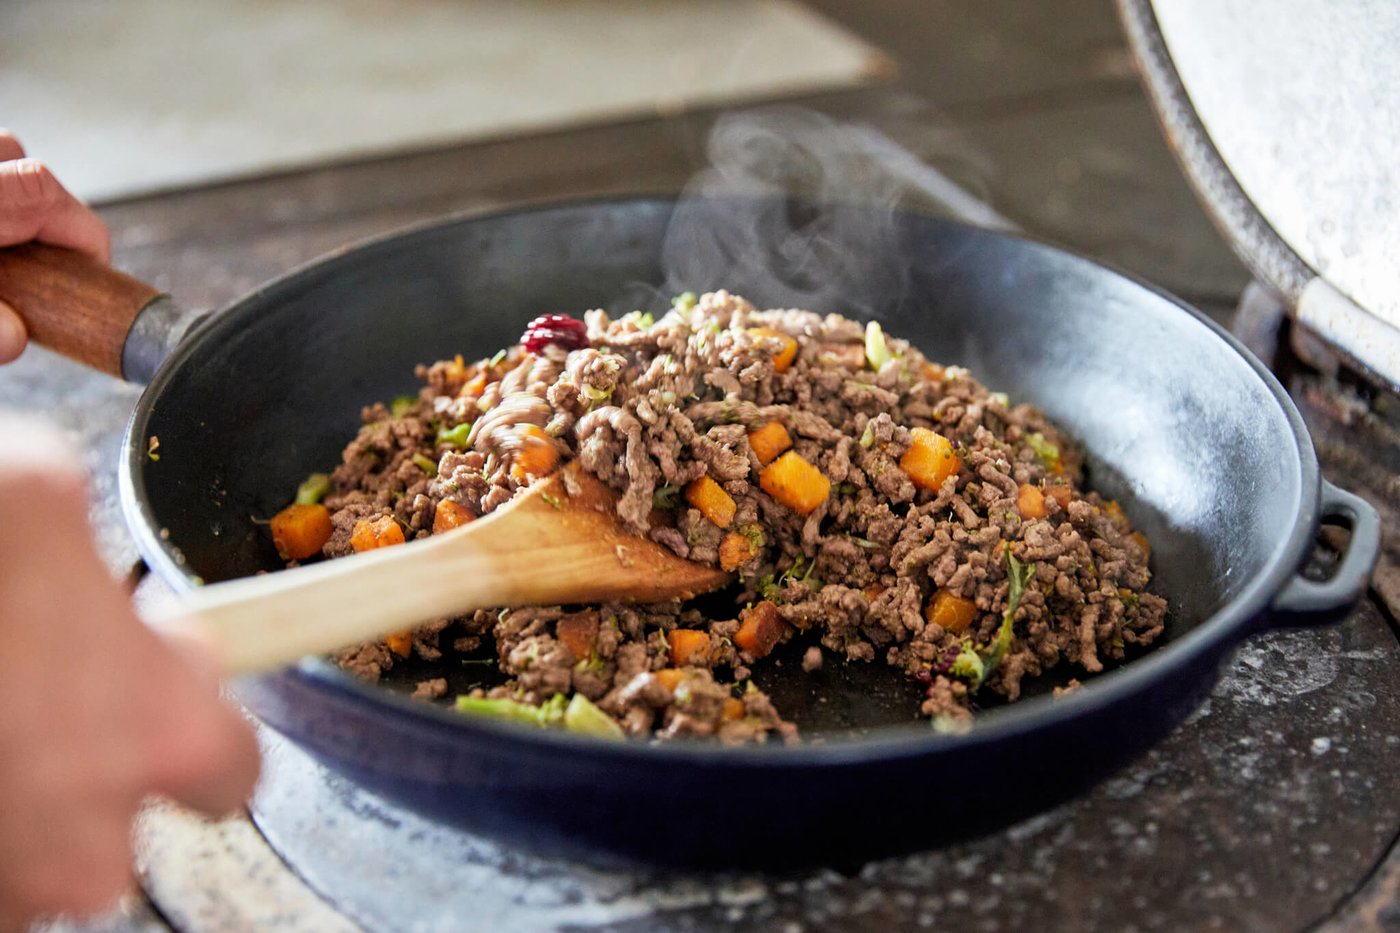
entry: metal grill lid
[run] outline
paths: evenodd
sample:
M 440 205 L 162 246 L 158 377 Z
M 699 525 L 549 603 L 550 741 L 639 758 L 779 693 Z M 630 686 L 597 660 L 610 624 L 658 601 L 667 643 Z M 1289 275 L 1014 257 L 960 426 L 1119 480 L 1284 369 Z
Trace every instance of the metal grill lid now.
M 1250 269 L 1291 304 L 1297 317 L 1393 386 L 1400 386 L 1400 80 L 1400 3 L 1382 0 L 1118 0 L 1128 34 L 1169 139 L 1203 200 Z

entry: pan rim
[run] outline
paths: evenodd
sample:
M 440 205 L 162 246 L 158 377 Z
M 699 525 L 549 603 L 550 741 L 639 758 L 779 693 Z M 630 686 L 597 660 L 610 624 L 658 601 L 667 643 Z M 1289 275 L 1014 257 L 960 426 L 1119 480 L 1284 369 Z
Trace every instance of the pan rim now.
M 308 657 L 289 669 L 257 678 L 267 683 L 285 676 L 340 703 L 358 703 L 412 731 L 426 730 L 441 738 L 444 729 L 466 740 L 488 740 L 531 753 L 560 752 L 604 765 L 622 758 L 713 767 L 833 767 L 945 754 L 1000 742 L 1071 720 L 1104 712 L 1202 658 L 1212 658 L 1259 630 L 1257 620 L 1268 611 L 1269 600 L 1297 573 L 1316 524 L 1319 509 L 1320 473 L 1311 439 L 1300 413 L 1276 377 L 1234 335 L 1180 298 L 1128 271 L 1027 234 L 991 230 L 903 209 L 909 218 L 996 240 L 1017 242 L 1120 277 L 1188 316 L 1231 349 L 1266 387 L 1288 424 L 1297 456 L 1298 498 L 1292 505 L 1294 527 L 1272 549 L 1261 569 L 1243 589 L 1182 636 L 1114 670 L 1085 680 L 1083 688 L 1061 698 L 1035 697 L 978 715 L 970 731 L 958 734 L 936 732 L 921 721 L 873 728 L 868 735 L 787 746 L 729 747 L 703 740 L 617 743 L 469 717 L 362 682 L 325 660 Z M 517 215 L 630 204 L 673 209 L 680 196 L 644 193 L 536 201 L 458 212 L 360 239 L 305 262 L 260 286 L 214 314 L 187 337 L 162 364 L 128 419 L 119 471 L 119 497 L 124 518 L 149 569 L 178 591 L 189 591 L 199 584 L 173 544 L 161 538 L 157 521 L 145 498 L 145 428 L 166 385 L 185 359 L 225 327 L 235 326 L 239 309 L 277 299 L 312 274 L 324 274 L 373 250 L 459 225 Z

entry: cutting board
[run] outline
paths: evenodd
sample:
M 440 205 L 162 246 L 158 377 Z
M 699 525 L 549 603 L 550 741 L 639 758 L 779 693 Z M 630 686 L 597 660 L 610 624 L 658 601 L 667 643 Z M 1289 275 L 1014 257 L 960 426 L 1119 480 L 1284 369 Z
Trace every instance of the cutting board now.
M 126 0 L 3 0 L 0 4 L 0 120 L 84 198 L 99 201 L 324 163 L 459 142 L 854 85 L 872 79 L 888 67 L 878 51 L 815 13 L 789 0 Z

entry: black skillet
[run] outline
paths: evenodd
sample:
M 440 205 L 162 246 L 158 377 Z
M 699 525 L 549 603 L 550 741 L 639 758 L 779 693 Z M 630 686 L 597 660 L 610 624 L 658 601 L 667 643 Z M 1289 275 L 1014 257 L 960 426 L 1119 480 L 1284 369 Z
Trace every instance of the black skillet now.
M 359 784 L 437 818 L 546 852 L 723 866 L 840 863 L 946 842 L 1008 823 L 1081 792 L 1161 739 L 1202 700 L 1237 642 L 1265 628 L 1336 620 L 1362 595 L 1379 547 L 1379 519 L 1365 502 L 1321 480 L 1309 436 L 1288 396 L 1258 361 L 1201 314 L 1149 286 L 1049 246 L 924 217 L 844 207 L 809 216 L 788 202 L 728 201 L 689 203 L 644 199 L 574 204 L 451 220 L 377 240 L 312 264 L 262 288 L 194 329 L 160 366 L 132 416 L 121 470 L 122 504 L 150 568 L 179 589 L 278 566 L 260 519 L 279 509 L 306 473 L 334 465 L 363 404 L 413 390 L 413 365 L 455 354 L 482 355 L 516 340 L 525 321 L 542 312 L 663 307 L 666 290 L 728 287 L 764 306 L 794 305 L 880 318 L 935 359 L 969 366 L 988 386 L 1041 406 L 1086 447 L 1092 486 L 1119 501 L 1152 541 L 1155 586 L 1172 604 L 1167 636 L 1159 648 L 1057 700 L 1043 694 L 984 714 L 967 735 L 942 735 L 912 716 L 916 696 L 884 668 L 828 662 L 819 677 L 807 678 L 792 660 L 760 676 L 807 728 L 803 746 L 732 749 L 699 744 L 611 744 L 473 719 L 358 682 L 319 659 L 238 684 L 239 696 L 259 717 Z M 168 308 L 139 316 L 123 350 L 132 376 L 164 355 Z M 1351 526 L 1350 542 L 1329 580 L 1300 575 L 1321 519 Z M 801 257 L 766 238 L 779 228 L 796 232 Z M 0 295 L 23 308 L 7 291 L 15 272 L 0 264 Z M 459 685 L 482 668 L 458 667 Z

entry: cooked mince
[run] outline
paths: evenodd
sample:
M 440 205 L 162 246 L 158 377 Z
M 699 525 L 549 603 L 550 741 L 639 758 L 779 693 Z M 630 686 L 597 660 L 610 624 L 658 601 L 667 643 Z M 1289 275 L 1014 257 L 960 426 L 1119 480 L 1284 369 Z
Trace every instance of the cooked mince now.
M 800 640 L 804 672 L 833 660 L 888 665 L 923 686 L 921 713 L 943 726 L 965 725 L 981 693 L 1017 700 L 1024 681 L 1057 666 L 1091 674 L 1162 633 L 1166 602 L 1149 591 L 1148 545 L 1116 504 L 1082 488 L 1081 459 L 1073 444 L 1035 408 L 989 391 L 963 369 L 931 362 L 909 343 L 835 314 L 757 309 L 740 297 L 721 291 L 682 298 L 659 320 L 637 312 L 612 320 L 604 311 L 541 318 L 512 349 L 473 363 L 457 358 L 418 368 L 424 385 L 416 397 L 370 406 L 326 489 L 317 481 L 330 524 L 320 552 L 330 558 L 445 531 L 506 505 L 523 489 L 571 459 L 617 491 L 623 523 L 685 558 L 735 571 L 731 611 L 705 613 L 685 603 L 552 606 L 478 611 L 340 652 L 339 664 L 370 681 L 411 656 L 437 661 L 445 650 L 470 651 L 493 645 L 505 683 L 456 700 L 461 709 L 606 735 L 713 736 L 726 743 L 796 738 L 797 730 L 749 677 L 779 643 Z M 447 691 L 446 680 L 424 680 L 417 694 L 431 699 Z

